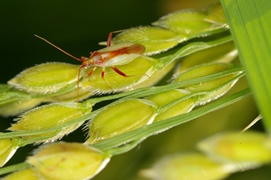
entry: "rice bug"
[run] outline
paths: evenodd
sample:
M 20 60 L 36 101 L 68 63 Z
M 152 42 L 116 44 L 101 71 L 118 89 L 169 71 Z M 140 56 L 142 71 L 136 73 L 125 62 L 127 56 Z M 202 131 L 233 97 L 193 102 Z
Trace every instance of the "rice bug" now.
M 98 67 L 102 68 L 101 76 L 104 81 L 112 88 L 112 87 L 109 82 L 108 83 L 105 79 L 105 70 L 107 67 L 111 67 L 115 72 L 124 77 L 130 77 L 115 67 L 117 66 L 127 64 L 144 53 L 145 51 L 145 47 L 139 44 L 129 43 L 122 43 L 111 46 L 111 42 L 113 33 L 116 33 L 120 31 L 115 31 L 109 33 L 107 41 L 107 47 L 99 50 L 98 51 L 90 52 L 90 57 L 86 57 L 82 56 L 81 58 L 78 58 L 70 54 L 65 51 L 44 38 L 37 35 L 34 35 L 38 38 L 44 41 L 70 57 L 82 63 L 83 64 L 79 67 L 78 76 L 78 83 L 77 85 L 79 90 L 79 86 L 80 74 L 82 68 L 83 68 L 87 69 L 93 67 L 90 71 L 87 76 L 91 76 Z

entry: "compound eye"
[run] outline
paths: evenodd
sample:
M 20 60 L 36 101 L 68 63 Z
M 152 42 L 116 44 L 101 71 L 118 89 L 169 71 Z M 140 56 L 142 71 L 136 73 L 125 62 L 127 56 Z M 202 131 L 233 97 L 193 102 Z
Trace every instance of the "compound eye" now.
M 89 63 L 85 63 L 84 67 L 82 68 L 87 69 L 91 67 L 91 64 Z

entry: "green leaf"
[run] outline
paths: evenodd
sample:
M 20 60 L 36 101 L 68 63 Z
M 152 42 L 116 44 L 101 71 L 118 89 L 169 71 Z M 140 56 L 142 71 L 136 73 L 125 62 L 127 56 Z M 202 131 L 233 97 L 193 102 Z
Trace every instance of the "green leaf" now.
M 240 58 L 245 69 L 250 86 L 261 113 L 263 117 L 263 121 L 266 129 L 271 134 L 271 115 L 270 111 L 271 103 L 271 85 L 270 80 L 271 58 L 271 14 L 271 0 L 263 0 L 259 1 L 255 0 L 222 0 L 221 2 L 234 39 L 234 41 L 239 52 Z

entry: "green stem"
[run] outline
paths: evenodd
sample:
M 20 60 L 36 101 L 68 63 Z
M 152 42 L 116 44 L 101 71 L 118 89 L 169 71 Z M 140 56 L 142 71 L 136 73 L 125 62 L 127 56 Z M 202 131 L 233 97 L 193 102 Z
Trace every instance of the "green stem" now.
M 125 153 L 129 151 L 135 147 L 145 139 L 140 139 L 132 142 L 119 147 L 108 150 L 107 153 L 111 156 L 112 156 Z
M 29 168 L 31 165 L 25 162 L 23 163 L 21 163 L 6 167 L 2 168 L 0 168 L 0 175 L 6 174 L 12 172 L 27 168 Z
M 161 69 L 174 61 L 181 58 L 189 55 L 200 50 L 202 50 L 223 44 L 227 42 L 232 41 L 232 37 L 228 35 L 226 36 L 218 39 L 216 38 L 215 40 L 211 40 L 204 42 L 192 42 L 184 46 L 179 49 L 173 54 L 159 58 L 158 58 L 163 64 L 162 68 Z

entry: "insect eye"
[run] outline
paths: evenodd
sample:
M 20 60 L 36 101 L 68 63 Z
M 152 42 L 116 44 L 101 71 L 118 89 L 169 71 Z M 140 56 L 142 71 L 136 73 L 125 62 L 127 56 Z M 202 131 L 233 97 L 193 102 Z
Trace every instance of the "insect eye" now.
M 86 69 L 87 69 L 91 67 L 91 64 L 90 63 L 86 63 L 84 67 Z

